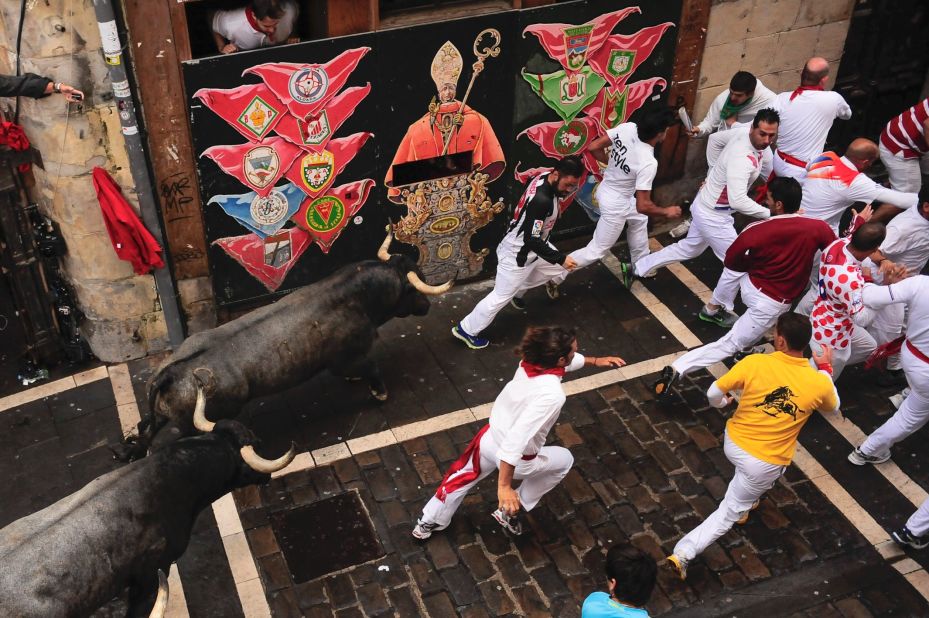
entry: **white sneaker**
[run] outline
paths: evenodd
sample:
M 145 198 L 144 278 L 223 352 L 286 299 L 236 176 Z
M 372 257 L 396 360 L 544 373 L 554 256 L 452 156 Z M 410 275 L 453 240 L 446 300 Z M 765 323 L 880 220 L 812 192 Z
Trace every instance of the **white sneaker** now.
M 670 236 L 673 238 L 679 238 L 685 236 L 688 232 L 691 225 L 691 220 L 687 219 L 689 220 L 685 220 L 671 230 L 670 231 Z
M 431 536 L 433 532 L 445 529 L 448 526 L 442 526 L 437 523 L 429 522 L 425 522 L 422 520 L 418 520 L 416 525 L 410 534 L 417 539 L 422 540 L 428 539 Z
M 902 404 L 903 400 L 909 395 L 910 391 L 909 386 L 900 392 L 889 397 L 889 400 L 895 409 L 899 409 Z

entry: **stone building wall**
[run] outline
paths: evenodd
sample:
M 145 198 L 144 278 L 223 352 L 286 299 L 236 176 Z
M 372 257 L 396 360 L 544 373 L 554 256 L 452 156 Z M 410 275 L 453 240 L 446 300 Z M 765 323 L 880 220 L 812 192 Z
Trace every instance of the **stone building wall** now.
M 21 71 L 35 73 L 76 86 L 86 94 L 83 110 L 56 95 L 37 100 L 21 98 L 19 118 L 29 139 L 40 152 L 46 169 L 34 168 L 36 185 L 29 191 L 44 213 L 59 224 L 68 249 L 62 265 L 86 317 L 82 331 L 97 358 L 112 362 L 140 357 L 167 346 L 166 327 L 151 275 L 136 276 L 130 264 L 118 259 L 109 240 L 91 180 L 92 167 L 103 166 L 123 189 L 124 194 L 138 211 L 119 120 L 102 51 L 93 3 L 89 0 L 27 0 L 21 52 Z M 9 75 L 15 73 L 15 51 L 20 2 L 4 2 L 0 4 L 0 69 Z M 11 108 L 14 99 L 0 101 L 1 105 Z
M 806 60 L 814 56 L 825 57 L 830 63 L 830 88 L 837 73 L 855 0 L 715 0 L 711 9 L 695 105 L 691 113 L 695 123 L 702 120 L 714 97 L 727 88 L 732 75 L 739 70 L 751 71 L 767 87 L 776 93 L 794 89 L 798 86 L 800 73 Z M 662 187 L 657 193 L 659 197 L 670 201 L 692 198 L 706 173 L 705 139 L 691 140 L 688 150 L 685 178 Z

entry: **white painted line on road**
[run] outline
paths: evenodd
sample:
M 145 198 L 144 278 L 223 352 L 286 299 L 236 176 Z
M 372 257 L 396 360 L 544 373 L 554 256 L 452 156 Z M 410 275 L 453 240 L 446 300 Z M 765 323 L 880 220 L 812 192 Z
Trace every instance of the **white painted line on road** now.
M 111 366 L 107 369 L 112 385 L 122 432 L 125 435 L 135 430 L 140 420 L 140 416 L 128 366 L 125 364 Z
M 76 386 L 72 375 L 67 377 L 0 398 L 0 412 L 14 408 L 47 397 L 69 390 Z
M 255 561 L 249 548 L 247 539 L 231 492 L 212 503 L 212 507 L 237 593 L 246 618 L 268 618 L 271 614 L 258 573 Z

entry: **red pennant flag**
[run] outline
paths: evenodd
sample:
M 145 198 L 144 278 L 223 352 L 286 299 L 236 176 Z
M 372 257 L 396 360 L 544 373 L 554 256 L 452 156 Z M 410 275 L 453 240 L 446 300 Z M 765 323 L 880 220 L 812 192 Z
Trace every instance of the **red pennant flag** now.
M 354 87 L 348 88 L 331 99 L 322 110 L 305 120 L 296 117 L 290 114 L 285 114 L 275 128 L 276 133 L 294 144 L 306 150 L 317 152 L 324 150 L 330 139 L 346 119 L 350 117 L 358 105 L 370 93 L 371 87 L 368 83 L 363 87 Z
M 594 102 L 583 110 L 586 115 L 599 119 L 602 129 L 607 130 L 624 122 L 652 96 L 655 87 L 659 86 L 662 91 L 668 86 L 666 80 L 660 77 L 654 77 L 645 80 L 641 80 L 625 86 L 620 90 L 605 88 L 601 90 Z
M 347 50 L 326 64 L 268 63 L 255 66 L 245 70 L 242 75 L 251 74 L 259 76 L 276 96 L 283 102 L 294 116 L 304 120 L 322 110 L 328 102 L 343 86 L 364 55 L 370 50 L 369 46 Z
M 330 141 L 326 149 L 319 152 L 309 152 L 302 157 L 298 157 L 290 168 L 285 173 L 285 177 L 310 196 L 314 197 L 320 195 L 330 187 L 335 178 L 355 156 L 360 149 L 373 134 L 366 132 L 359 132 L 344 138 L 334 139 Z
M 595 53 L 605 42 L 610 33 L 621 20 L 633 13 L 641 13 L 640 7 L 635 6 L 604 14 L 582 25 L 558 23 L 536 24 L 529 26 L 523 31 L 523 38 L 528 33 L 536 36 L 550 57 L 559 62 L 567 72 L 578 72 L 584 65 L 589 55 Z
M 288 273 L 312 242 L 312 236 L 300 228 L 290 228 L 265 239 L 255 234 L 217 239 L 212 244 L 219 246 L 271 292 L 277 291 Z
M 323 196 L 304 200 L 299 210 L 291 219 L 299 226 L 312 234 L 314 241 L 324 253 L 328 252 L 349 221 L 363 206 L 375 182 L 369 178 L 346 184 L 332 189 Z
M 223 171 L 237 179 L 263 197 L 267 197 L 278 181 L 304 151 L 280 137 L 270 137 L 257 144 L 250 143 L 232 146 L 225 145 L 213 146 L 204 151 L 201 156 L 206 156 L 215 162 Z
M 593 117 L 582 117 L 566 123 L 557 121 L 536 124 L 522 131 L 517 137 L 525 135 L 539 147 L 545 155 L 556 159 L 560 159 L 566 156 L 575 155 L 585 150 L 589 143 L 601 134 L 598 119 Z
M 259 141 L 269 134 L 286 112 L 286 108 L 264 84 L 243 85 L 232 89 L 200 89 L 193 95 L 253 143 Z
M 668 28 L 675 25 L 671 22 L 666 22 L 657 25 L 645 28 L 631 35 L 615 35 L 609 36 L 605 44 L 595 52 L 589 54 L 588 61 L 591 68 L 615 89 L 621 89 L 631 75 L 651 54 Z

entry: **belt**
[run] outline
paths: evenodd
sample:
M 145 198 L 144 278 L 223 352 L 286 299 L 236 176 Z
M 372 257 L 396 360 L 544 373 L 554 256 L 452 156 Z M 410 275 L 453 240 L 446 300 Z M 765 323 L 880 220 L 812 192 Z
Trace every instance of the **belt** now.
M 929 356 L 927 356 L 914 345 L 911 341 L 907 339 L 905 343 L 910 352 L 919 359 L 925 363 L 929 364 Z
M 538 452 L 534 454 L 526 455 L 522 455 L 521 459 L 525 461 L 530 461 L 534 459 L 538 456 Z
M 783 160 L 788 163 L 795 166 L 800 167 L 805 169 L 807 166 L 807 162 L 801 160 L 789 154 L 783 152 L 779 150 L 775 150 L 776 154 Z
M 792 304 L 792 300 L 779 297 L 759 286 L 753 283 L 758 290 L 759 291 L 769 298 L 779 303 L 788 305 Z

